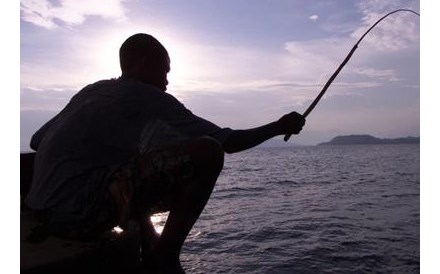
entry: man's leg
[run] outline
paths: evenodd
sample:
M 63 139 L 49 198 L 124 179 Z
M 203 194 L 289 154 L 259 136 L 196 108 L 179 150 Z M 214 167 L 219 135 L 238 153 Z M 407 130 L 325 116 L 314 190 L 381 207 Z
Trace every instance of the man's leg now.
M 167 221 L 158 242 L 155 246 L 147 263 L 152 265 L 163 273 L 183 273 L 180 263 L 179 257 L 182 246 L 191 229 L 199 217 L 209 198 L 215 185 L 217 179 L 223 167 L 224 155 L 223 149 L 219 143 L 213 139 L 209 138 L 199 138 L 188 143 L 187 151 L 191 158 L 191 162 L 194 168 L 194 179 L 183 187 L 179 193 L 178 197 L 173 201 Z
M 158 240 L 160 236 L 156 231 L 152 222 L 149 215 L 145 214 L 142 214 L 142 215 L 139 219 L 141 238 L 141 258 L 143 259 L 147 259 L 147 256 L 151 254 L 151 249 L 154 247 Z

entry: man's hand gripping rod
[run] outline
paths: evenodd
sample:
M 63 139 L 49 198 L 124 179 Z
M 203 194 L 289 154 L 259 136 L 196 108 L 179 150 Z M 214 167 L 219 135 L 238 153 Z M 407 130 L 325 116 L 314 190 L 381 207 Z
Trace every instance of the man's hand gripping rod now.
M 411 12 L 419 16 L 420 16 L 420 14 L 412 10 L 408 9 L 400 9 L 390 12 L 382 17 L 371 26 L 362 36 L 356 43 L 350 51 L 346 57 L 336 70 L 329 79 L 321 91 L 315 99 L 303 114 L 303 115 L 305 119 L 312 110 L 313 110 L 327 90 L 328 88 L 337 76 L 339 73 L 349 60 L 355 51 L 358 47 L 358 46 L 363 39 L 377 24 L 390 15 L 398 12 L 405 11 Z M 284 141 L 288 141 L 292 134 L 288 134 L 284 136 Z

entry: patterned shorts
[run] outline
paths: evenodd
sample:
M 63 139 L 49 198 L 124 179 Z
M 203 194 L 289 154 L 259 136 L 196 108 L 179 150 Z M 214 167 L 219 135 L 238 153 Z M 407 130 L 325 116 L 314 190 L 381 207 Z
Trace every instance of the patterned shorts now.
M 182 147 L 175 146 L 164 149 L 153 151 L 135 158 L 128 163 L 116 169 L 111 168 L 112 172 L 109 183 L 86 209 L 78 214 L 59 213 L 48 211 L 44 212 L 42 220 L 50 234 L 65 238 L 82 239 L 96 238 L 103 232 L 118 225 L 123 229 L 127 227 L 129 219 L 137 219 L 148 214 L 169 211 L 175 199 L 179 194 L 185 184 L 191 181 L 195 172 L 189 156 Z
M 150 152 L 135 159 L 129 163 L 119 168 L 110 179 L 109 192 L 116 205 L 119 225 L 124 228 L 129 219 L 137 218 L 145 214 L 151 214 L 168 211 L 170 210 L 174 200 L 179 194 L 184 186 L 190 182 L 194 175 L 194 169 L 189 156 L 182 147 L 174 146 L 170 148 Z

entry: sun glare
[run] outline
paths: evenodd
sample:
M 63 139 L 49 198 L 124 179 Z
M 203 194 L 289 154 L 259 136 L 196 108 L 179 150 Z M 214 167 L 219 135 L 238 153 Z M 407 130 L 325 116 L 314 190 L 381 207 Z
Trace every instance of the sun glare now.
M 110 78 L 117 77 L 120 75 L 119 56 L 119 48 L 122 43 L 126 37 L 121 33 L 116 33 L 97 40 L 99 41 L 96 46 L 95 59 L 96 57 L 96 68 L 103 77 Z
M 168 49 L 171 61 L 171 70 L 168 76 L 168 79 L 171 87 L 180 88 L 188 84 L 192 77 L 194 77 L 196 72 L 194 70 L 192 66 L 191 57 L 191 53 L 187 50 L 182 47 L 179 47 L 179 45 L 175 45 L 175 46 Z
M 170 65 L 171 69 L 168 75 L 169 86 L 168 90 L 178 95 L 182 92 L 193 89 L 191 88 L 196 79 L 200 79 L 203 71 L 206 67 L 201 66 L 200 52 L 198 54 L 192 45 L 172 35 L 165 35 L 157 37 L 166 48 L 169 54 L 171 63 Z
M 120 234 L 123 232 L 123 229 L 118 226 L 117 226 L 113 228 L 112 231 L 113 233 Z
M 177 93 L 190 83 L 192 79 L 196 77 L 200 74 L 195 63 L 199 60 L 191 48 L 191 47 L 177 40 L 171 35 L 164 35 L 155 37 L 166 47 L 171 59 L 171 70 L 168 76 L 169 86 L 169 90 Z M 119 59 L 119 48 L 121 45 L 128 37 L 137 32 L 130 30 L 122 30 L 113 33 L 97 37 L 94 46 L 91 50 L 92 54 L 91 58 L 92 66 L 94 67 L 93 72 L 99 76 L 108 78 L 117 77 L 120 75 Z
M 178 86 L 183 84 L 184 83 L 187 76 L 186 73 L 185 66 L 184 64 L 188 62 L 185 60 L 185 56 L 179 48 L 175 47 L 176 48 L 172 48 L 168 49 L 171 61 L 171 70 L 168 76 L 170 84 Z
M 161 234 L 162 232 L 168 217 L 169 212 L 165 212 L 163 213 L 158 213 L 151 216 L 150 219 L 157 233 Z

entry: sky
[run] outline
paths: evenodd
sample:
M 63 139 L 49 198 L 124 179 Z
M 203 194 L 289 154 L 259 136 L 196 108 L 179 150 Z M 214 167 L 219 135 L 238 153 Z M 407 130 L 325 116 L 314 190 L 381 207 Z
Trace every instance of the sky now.
M 120 76 L 118 50 L 123 41 L 131 35 L 140 32 L 151 34 L 160 40 L 169 51 L 171 60 L 168 91 L 182 101 L 192 112 L 221 126 L 242 129 L 256 127 L 275 120 L 292 111 L 303 113 L 362 34 L 381 16 L 395 9 L 408 8 L 420 12 L 420 1 L 402 0 L 379 1 L 375 0 L 348 1 L 332 0 L 315 1 L 255 0 L 215 1 L 193 0 L 189 1 L 129 0 L 20 0 L 20 150 L 29 150 L 29 138 L 45 122 L 62 109 L 73 95 L 86 85 L 96 81 Z M 408 11 L 392 15 L 380 23 L 362 42 L 354 55 L 331 86 L 318 106 L 307 118 L 307 123 L 301 134 L 292 138 L 291 142 L 301 144 L 316 144 L 344 134 L 369 134 L 382 138 L 420 136 L 420 18 Z
M 120 44 L 130 35 L 140 32 L 150 33 L 158 38 L 167 48 L 171 56 L 171 67 L 169 92 L 177 97 L 196 114 L 223 126 L 235 128 L 251 128 L 277 119 L 289 111 L 304 112 L 363 32 L 381 16 L 395 9 L 408 8 L 420 12 L 420 1 L 400 0 L 332 0 L 301 1 L 287 0 L 164 1 L 158 0 L 57 0 L 20 0 L 20 7 L 12 1 L 1 1 L 1 31 L 13 39 L 2 39 L 2 60 L 7 60 L 7 65 L 0 66 L 5 88 L 2 94 L 0 122 L 8 131 L 2 130 L 2 165 L 5 181 L 12 188 L 18 188 L 18 172 L 13 163 L 18 163 L 17 146 L 23 151 L 29 150 L 28 144 L 32 133 L 64 107 L 71 97 L 84 86 L 99 80 L 119 76 L 118 51 Z M 383 138 L 407 136 L 419 136 L 422 128 L 421 157 L 421 209 L 422 213 L 421 234 L 421 263 L 424 269 L 437 269 L 436 247 L 440 244 L 438 237 L 439 223 L 432 210 L 438 206 L 438 175 L 435 156 L 439 153 L 435 118 L 438 114 L 436 100 L 437 78 L 432 67 L 438 63 L 436 51 L 440 46 L 434 35 L 432 26 L 436 24 L 436 1 L 423 1 L 421 19 L 410 13 L 397 13 L 384 20 L 366 37 L 313 112 L 307 118 L 307 123 L 300 135 L 292 137 L 290 142 L 302 144 L 316 144 L 342 134 L 366 133 Z M 18 262 L 18 229 L 13 225 L 4 227 L 1 242 L 6 242 L 7 252 Z M 11 214 L 11 204 L 19 208 L 17 199 L 4 190 L 1 199 L 4 203 L 2 217 L 18 225 L 18 214 Z M 420 19 L 423 23 L 422 34 L 424 51 L 420 51 Z M 13 122 L 17 108 L 20 112 L 18 124 Z M 20 144 L 15 136 L 11 132 L 19 132 Z

